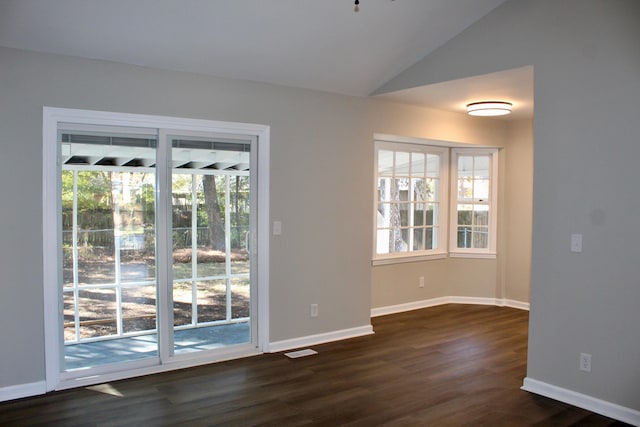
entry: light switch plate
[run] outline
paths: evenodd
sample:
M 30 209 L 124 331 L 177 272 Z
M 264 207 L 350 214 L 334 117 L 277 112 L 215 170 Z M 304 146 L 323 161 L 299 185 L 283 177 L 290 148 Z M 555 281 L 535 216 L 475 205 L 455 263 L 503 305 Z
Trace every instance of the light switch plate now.
M 282 233 L 282 225 L 281 221 L 274 221 L 273 224 L 273 235 L 281 235 Z
M 581 253 L 582 251 L 582 242 L 583 238 L 582 234 L 572 234 L 571 237 L 571 252 L 576 253 Z

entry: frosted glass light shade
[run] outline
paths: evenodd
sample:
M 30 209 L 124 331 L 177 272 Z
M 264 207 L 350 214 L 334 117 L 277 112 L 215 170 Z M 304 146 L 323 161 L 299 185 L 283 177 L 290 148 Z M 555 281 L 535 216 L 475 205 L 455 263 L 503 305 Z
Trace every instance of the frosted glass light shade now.
M 499 116 L 503 115 L 510 114 L 512 109 L 512 104 L 507 102 L 495 101 L 487 101 L 483 102 L 479 102 L 471 103 L 467 105 L 467 111 L 469 115 L 478 116 Z

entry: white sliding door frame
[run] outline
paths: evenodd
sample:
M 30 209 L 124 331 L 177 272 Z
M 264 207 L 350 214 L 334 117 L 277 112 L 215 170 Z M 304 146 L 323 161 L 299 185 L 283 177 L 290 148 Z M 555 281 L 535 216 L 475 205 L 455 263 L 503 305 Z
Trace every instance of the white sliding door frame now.
M 43 115 L 43 270 L 46 391 L 64 389 L 204 364 L 264 352 L 268 347 L 269 309 L 269 179 L 270 127 L 264 125 L 145 115 L 44 107 Z M 257 307 L 253 305 L 252 317 L 256 316 L 256 327 L 257 339 L 255 347 L 250 353 L 241 354 L 221 352 L 214 357 L 209 353 L 189 358 L 170 358 L 168 354 L 163 354 L 150 365 L 149 361 L 131 362 L 126 370 L 112 372 L 106 367 L 92 371 L 91 376 L 84 378 L 67 378 L 62 371 L 64 352 L 60 322 L 63 310 L 60 294 L 61 272 L 59 266 L 62 248 L 58 231 L 61 227 L 59 192 L 60 155 L 57 140 L 58 127 L 60 123 L 67 123 L 109 126 L 147 128 L 173 133 L 192 132 L 238 135 L 244 135 L 257 139 L 257 156 L 252 156 L 258 164 L 251 164 L 251 173 L 257 173 L 257 188 L 253 189 L 256 202 L 251 209 L 256 209 L 255 224 L 251 234 L 251 247 L 257 248 L 257 253 L 252 255 L 255 261 L 251 279 L 256 281 L 255 292 L 251 298 L 257 300 Z M 159 187 L 155 190 L 161 195 L 169 187 L 170 169 L 168 175 L 160 176 Z M 167 153 L 158 151 L 158 171 L 167 163 Z M 158 223 L 158 230 L 167 230 L 169 225 L 165 214 L 164 223 Z M 164 206 L 169 202 L 168 195 L 159 201 L 159 206 Z M 157 238 L 167 240 L 167 234 L 160 231 Z M 168 309 L 159 304 L 159 314 Z M 158 242 L 166 247 L 170 242 Z M 157 277 L 158 281 L 169 277 Z

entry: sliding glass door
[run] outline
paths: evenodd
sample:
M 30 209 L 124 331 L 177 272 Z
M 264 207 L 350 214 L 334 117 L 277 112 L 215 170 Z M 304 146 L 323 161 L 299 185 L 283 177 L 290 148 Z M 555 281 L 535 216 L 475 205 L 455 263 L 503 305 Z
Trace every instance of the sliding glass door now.
M 157 299 L 155 225 L 156 170 L 155 166 L 157 133 L 148 130 L 62 124 L 59 129 L 61 166 L 60 181 L 62 277 L 61 294 L 63 308 L 64 371 L 68 371 L 110 364 L 158 357 L 157 341 Z
M 132 369 L 204 357 L 214 361 L 219 354 L 257 347 L 257 323 L 253 268 L 252 244 L 254 233 L 254 179 L 251 175 L 256 138 L 252 136 L 183 131 L 177 133 L 158 129 L 66 123 L 58 125 L 59 185 L 58 214 L 60 267 L 59 282 L 61 372 L 65 378 L 85 377 L 89 374 Z
M 255 333 L 251 320 L 253 311 L 251 277 L 251 226 L 253 215 L 251 211 L 252 200 L 251 187 L 251 139 L 239 137 L 235 139 L 208 136 L 195 133 L 162 135 L 171 149 L 168 161 L 171 165 L 171 244 L 172 248 L 171 269 L 172 330 L 170 356 L 174 356 L 233 345 L 250 344 Z

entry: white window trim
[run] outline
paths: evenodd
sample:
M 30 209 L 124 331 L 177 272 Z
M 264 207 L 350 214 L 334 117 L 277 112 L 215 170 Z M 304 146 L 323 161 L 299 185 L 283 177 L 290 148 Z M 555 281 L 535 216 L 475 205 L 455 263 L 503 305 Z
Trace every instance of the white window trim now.
M 373 266 L 452 258 L 485 259 L 495 259 L 497 255 L 496 244 L 497 240 L 498 182 L 498 159 L 499 147 L 458 142 L 409 137 L 377 133 L 374 136 L 374 174 L 373 197 L 374 195 L 372 265 Z M 377 164 L 377 156 L 380 143 L 388 143 L 391 148 L 397 143 L 422 145 L 447 148 L 450 152 L 446 164 L 446 178 L 452 184 L 442 193 L 447 195 L 446 203 L 442 203 L 449 213 L 440 231 L 446 228 L 445 241 L 444 247 L 426 252 L 412 252 L 377 255 L 377 181 L 378 177 Z M 456 235 L 448 230 L 453 230 L 457 221 L 457 202 L 454 198 L 456 179 L 449 179 L 457 175 L 457 162 L 452 161 L 458 153 L 472 153 L 476 154 L 488 153 L 492 154 L 491 197 L 490 205 L 493 213 L 490 220 L 490 230 L 489 249 L 458 249 Z
M 258 292 L 258 347 L 255 354 L 269 350 L 269 225 L 270 127 L 266 125 L 228 122 L 163 116 L 96 111 L 49 107 L 43 109 L 43 195 L 43 269 L 44 301 L 58 301 L 58 255 L 59 248 L 57 232 L 59 219 L 57 212 L 58 184 L 57 180 L 58 162 L 57 134 L 59 123 L 69 122 L 78 124 L 168 129 L 175 131 L 193 131 L 255 135 L 259 140 L 257 159 L 258 187 L 258 205 L 256 231 L 251 239 L 260 256 L 257 268 Z M 132 362 L 131 370 L 116 372 L 99 372 L 99 367 L 96 376 L 64 382 L 65 378 L 59 368 L 62 355 L 54 350 L 59 348 L 59 335 L 58 318 L 62 305 L 44 304 L 45 353 L 45 382 L 47 391 L 98 383 L 178 369 L 216 361 L 207 359 L 182 360 L 162 365 L 147 366 L 147 361 L 141 361 L 139 366 Z M 236 355 L 221 354 L 216 360 L 222 360 Z
M 445 146 L 421 142 L 417 144 L 414 138 L 412 141 L 394 141 L 376 140 L 374 152 L 374 183 L 373 187 L 375 206 L 373 210 L 374 232 L 372 254 L 372 265 L 379 265 L 435 259 L 441 259 L 447 257 L 448 227 L 448 219 L 449 205 L 448 201 L 449 183 L 449 150 Z M 377 254 L 377 214 L 378 196 L 377 192 L 378 174 L 378 152 L 382 149 L 393 151 L 401 151 L 399 144 L 404 144 L 409 152 L 413 148 L 415 152 L 436 153 L 440 156 L 440 178 L 439 193 L 442 197 L 439 201 L 439 221 L 437 225 L 439 238 L 437 239 L 438 247 L 433 249 L 418 251 L 411 251 L 399 253 Z
M 496 248 L 497 232 L 497 204 L 498 182 L 498 148 L 452 148 L 451 153 L 451 165 L 450 218 L 451 232 L 449 236 L 449 255 L 453 258 L 468 258 L 491 259 L 496 258 L 497 254 Z M 489 199 L 489 210 L 490 214 L 489 227 L 489 243 L 488 247 L 484 249 L 474 248 L 457 248 L 457 232 L 453 232 L 457 227 L 457 156 L 466 154 L 481 155 L 491 155 L 491 185 Z

